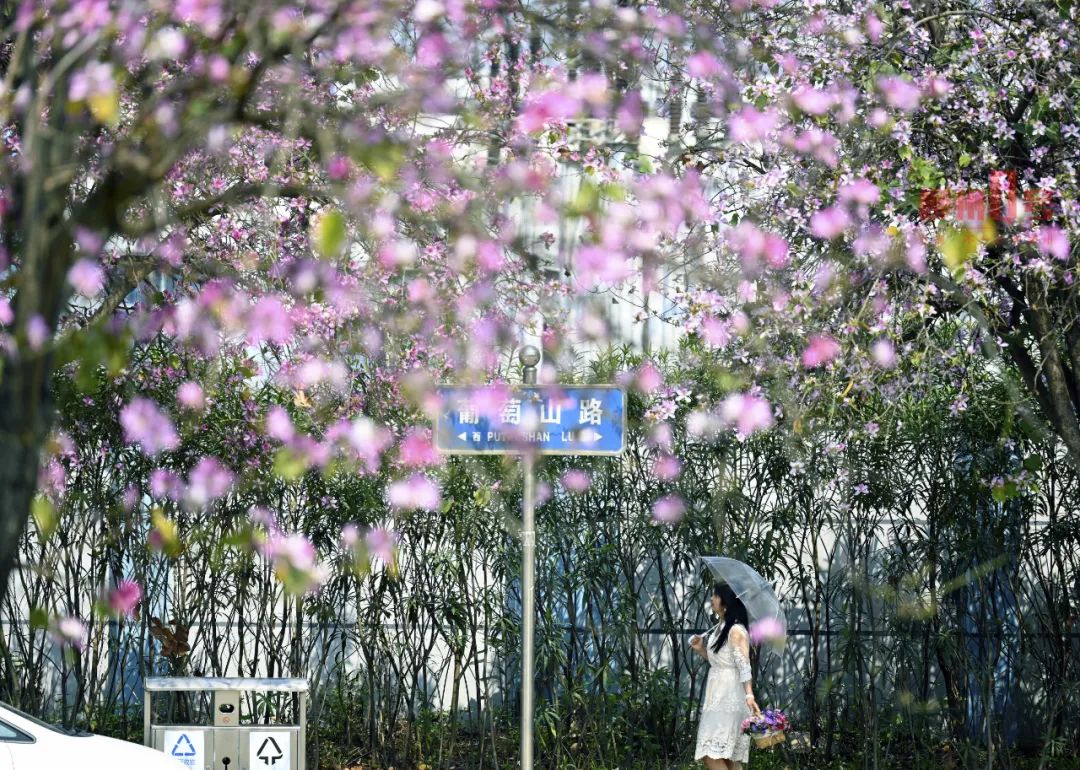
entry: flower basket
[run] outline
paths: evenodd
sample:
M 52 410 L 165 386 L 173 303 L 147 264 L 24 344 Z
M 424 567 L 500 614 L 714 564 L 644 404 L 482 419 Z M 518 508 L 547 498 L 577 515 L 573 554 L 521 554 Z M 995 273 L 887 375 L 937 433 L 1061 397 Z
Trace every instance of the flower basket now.
M 753 738 L 756 747 L 764 749 L 772 747 L 785 741 L 785 730 L 788 726 L 788 721 L 785 714 L 777 709 L 767 709 L 759 714 L 746 718 L 741 725 L 742 730 Z
M 764 735 L 755 735 L 752 737 L 757 748 L 768 748 L 785 741 L 785 734 L 781 729 Z

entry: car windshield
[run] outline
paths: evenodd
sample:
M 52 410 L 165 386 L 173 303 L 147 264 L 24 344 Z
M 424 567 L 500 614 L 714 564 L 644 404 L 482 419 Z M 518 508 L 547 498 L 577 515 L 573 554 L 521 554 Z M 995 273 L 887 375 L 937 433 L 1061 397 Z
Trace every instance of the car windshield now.
M 6 703 L 1 703 L 0 707 L 38 726 L 63 735 L 70 736 L 77 734 L 75 730 L 69 730 L 53 724 L 44 721 L 36 717 L 26 713 Z

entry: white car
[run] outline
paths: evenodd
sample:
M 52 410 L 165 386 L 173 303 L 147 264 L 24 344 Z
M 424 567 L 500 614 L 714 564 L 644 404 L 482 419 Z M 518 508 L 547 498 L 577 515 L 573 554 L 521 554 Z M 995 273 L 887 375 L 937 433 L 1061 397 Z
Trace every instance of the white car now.
M 102 736 L 66 730 L 42 721 L 0 702 L 0 770 L 67 770 L 72 767 L 81 770 L 187 770 L 183 764 L 161 752 L 144 746 Z

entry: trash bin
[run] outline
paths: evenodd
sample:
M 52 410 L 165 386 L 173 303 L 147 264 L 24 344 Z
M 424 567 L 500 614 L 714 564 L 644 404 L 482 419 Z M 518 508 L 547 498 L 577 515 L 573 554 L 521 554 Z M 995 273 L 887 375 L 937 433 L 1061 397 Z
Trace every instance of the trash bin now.
M 174 757 L 191 770 L 306 770 L 306 704 L 309 683 L 304 679 L 174 677 L 146 678 L 144 689 L 144 744 Z M 154 723 L 152 697 L 164 693 L 208 693 L 212 720 L 206 719 L 207 724 Z M 294 699 L 293 723 L 256 724 L 251 716 L 241 720 L 242 697 L 250 693 L 277 694 Z

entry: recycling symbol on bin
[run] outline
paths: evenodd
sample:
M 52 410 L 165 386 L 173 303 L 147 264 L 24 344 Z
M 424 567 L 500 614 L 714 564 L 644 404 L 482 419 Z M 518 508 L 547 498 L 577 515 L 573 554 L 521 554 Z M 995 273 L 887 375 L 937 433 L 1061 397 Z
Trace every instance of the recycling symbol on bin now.
M 256 756 L 267 766 L 275 766 L 278 760 L 283 757 L 283 752 L 272 735 L 264 740 L 257 752 Z
M 181 734 L 171 752 L 172 756 L 185 757 L 191 757 L 196 755 L 195 749 L 191 741 L 186 734 Z

